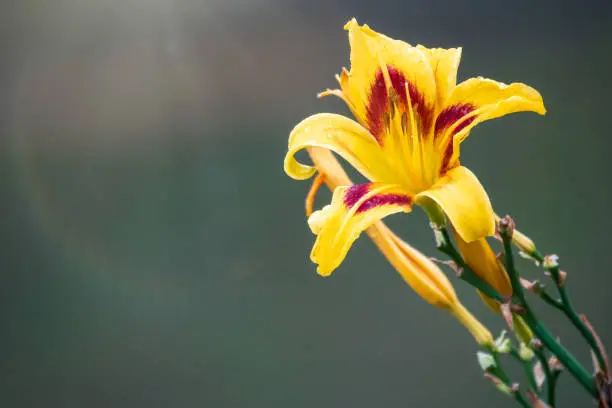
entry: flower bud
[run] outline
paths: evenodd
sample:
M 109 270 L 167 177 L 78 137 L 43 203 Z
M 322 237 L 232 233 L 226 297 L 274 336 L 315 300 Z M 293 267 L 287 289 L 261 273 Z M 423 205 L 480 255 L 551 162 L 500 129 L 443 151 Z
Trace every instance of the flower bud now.
M 478 352 L 477 353 L 477 357 L 478 363 L 483 371 L 488 371 L 496 366 L 495 361 L 492 355 L 491 354 L 480 351 Z
M 520 253 L 525 255 L 529 258 L 533 259 L 533 256 L 537 251 L 536 247 L 532 240 L 524 234 L 518 230 L 514 228 L 512 236 L 512 241 L 515 246 L 519 249 Z M 501 219 L 496 213 L 495 218 L 498 225 Z
M 495 349 L 498 353 L 506 354 L 510 352 L 511 348 L 511 341 L 506 336 L 506 331 L 504 330 L 496 340 L 494 345 Z
M 556 254 L 552 254 L 544 257 L 544 261 L 543 261 L 542 265 L 544 269 L 549 269 L 558 268 L 559 266 L 559 258 Z
M 471 333 L 479 345 L 486 347 L 494 347 L 494 341 L 492 336 L 488 329 L 487 329 L 466 309 L 458 302 L 454 306 L 451 312 Z
M 513 317 L 513 321 L 514 331 L 518 340 L 522 343 L 529 344 L 534 338 L 533 333 L 529 327 L 525 322 L 522 317 L 514 313 Z
M 521 342 L 519 347 L 519 351 L 518 351 L 520 358 L 524 361 L 530 361 L 534 358 L 534 353 L 532 349 L 528 347 L 525 343 Z

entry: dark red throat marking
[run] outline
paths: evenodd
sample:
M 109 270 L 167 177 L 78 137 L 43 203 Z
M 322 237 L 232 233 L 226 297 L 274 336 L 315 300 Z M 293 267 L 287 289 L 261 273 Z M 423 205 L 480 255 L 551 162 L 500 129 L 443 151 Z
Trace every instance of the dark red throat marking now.
M 467 103 L 448 106 L 440 113 L 436 119 L 435 128 L 435 138 L 441 138 L 445 129 L 449 128 L 460 120 L 465 116 L 474 111 L 476 107 Z M 451 137 L 445 148 L 440 169 L 440 175 L 444 174 L 448 169 L 454 150 L 453 138 Z M 462 121 L 454 130 L 452 136 L 453 136 L 472 123 L 476 116 L 474 116 Z
M 389 97 L 382 70 L 378 69 L 370 91 L 368 106 L 366 107 L 369 130 L 381 144 L 384 125 L 384 121 L 383 116 L 384 112 L 389 110 Z M 392 87 L 398 96 L 398 102 L 403 109 L 407 109 L 407 105 L 406 84 L 407 84 L 411 102 L 413 106 L 417 106 L 416 112 L 420 117 L 424 129 L 428 129 L 431 123 L 432 109 L 425 105 L 423 93 L 419 92 L 415 85 L 406 79 L 404 74 L 391 65 L 387 65 L 387 69 Z
M 360 213 L 384 205 L 396 204 L 401 205 L 411 205 L 411 198 L 408 196 L 400 194 L 377 194 L 363 201 L 355 213 Z M 344 201 L 345 206 L 350 209 L 365 195 L 371 190 L 371 184 L 353 185 L 347 189 Z
M 448 128 L 461 119 L 461 118 L 475 110 L 475 106 L 467 103 L 461 104 L 453 105 L 444 109 L 437 117 L 435 125 L 435 133 L 437 137 L 443 130 Z M 472 123 L 475 118 L 475 116 L 465 120 L 456 127 L 453 133 L 454 135 Z

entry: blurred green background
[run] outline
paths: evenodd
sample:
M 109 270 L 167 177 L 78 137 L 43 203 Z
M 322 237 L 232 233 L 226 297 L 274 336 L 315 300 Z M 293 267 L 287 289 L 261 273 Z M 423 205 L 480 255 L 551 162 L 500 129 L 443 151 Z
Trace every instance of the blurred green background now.
M 336 84 L 332 76 L 348 63 L 348 41 L 342 25 L 352 16 L 391 36 L 427 46 L 464 47 L 459 79 L 480 75 L 506 82 L 523 81 L 543 93 L 548 115 L 518 114 L 477 126 L 462 150 L 462 162 L 481 178 L 499 214 L 510 213 L 543 251 L 559 253 L 577 307 L 586 313 L 612 349 L 610 247 L 612 185 L 610 181 L 612 61 L 612 3 L 608 1 L 440 1 L 145 0 L 27 1 L 3 3 L 0 30 L 3 55 L 0 65 L 0 232 L 0 406 L 5 407 L 447 407 L 515 406 L 484 380 L 475 360 L 476 345 L 465 329 L 447 314 L 426 304 L 409 289 L 364 235 L 331 278 L 319 278 L 307 257 L 314 239 L 305 222 L 302 202 L 309 183 L 291 181 L 281 170 L 289 131 L 297 122 L 316 111 L 347 112 L 338 99 L 316 100 L 315 93 Z M 432 237 L 421 209 L 409 217 L 394 216 L 389 221 L 401 235 L 427 254 L 435 255 Z M 589 353 L 561 316 L 539 306 L 554 332 L 587 364 Z M 461 300 L 497 334 L 504 326 L 467 285 L 454 281 Z M 560 407 L 590 406 L 588 399 L 566 373 L 560 381 Z M 529 278 L 539 272 L 526 261 L 519 264 Z M 319 207 L 328 201 L 330 194 L 320 196 Z

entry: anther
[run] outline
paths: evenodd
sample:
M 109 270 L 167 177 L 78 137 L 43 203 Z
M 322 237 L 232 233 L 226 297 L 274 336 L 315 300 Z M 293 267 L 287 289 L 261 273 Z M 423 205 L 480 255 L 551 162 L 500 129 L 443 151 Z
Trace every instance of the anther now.
M 404 111 L 402 114 L 401 119 L 401 127 L 404 134 L 406 134 L 408 129 L 408 117 L 407 112 Z

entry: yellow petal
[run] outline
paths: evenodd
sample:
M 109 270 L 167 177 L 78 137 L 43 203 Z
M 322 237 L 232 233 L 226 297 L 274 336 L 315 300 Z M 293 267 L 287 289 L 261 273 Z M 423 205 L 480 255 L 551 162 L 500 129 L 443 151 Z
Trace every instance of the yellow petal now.
M 456 85 L 457 73 L 461 57 L 462 49 L 458 48 L 445 49 L 441 48 L 434 48 L 430 49 L 417 44 L 417 48 L 422 51 L 427 58 L 435 76 L 438 101 L 438 106 L 443 106 Z
M 466 80 L 454 88 L 445 106 L 436 119 L 435 130 L 440 150 L 445 152 L 441 172 L 457 165 L 460 153 L 459 148 L 460 143 L 468 136 L 471 129 L 479 123 L 513 113 L 524 111 L 531 111 L 542 115 L 546 113 L 541 95 L 534 89 L 522 83 L 515 83 L 508 85 L 492 80 L 479 77 Z
M 465 241 L 455 232 L 454 236 L 459 250 L 468 266 L 484 281 L 501 294 L 507 296 L 512 295 L 512 288 L 507 273 L 498 260 L 485 238 L 478 239 L 468 243 Z M 499 311 L 497 303 L 488 299 L 485 295 L 481 294 L 481 296 L 494 310 Z
M 478 77 L 469 79 L 456 86 L 453 90 L 447 103 L 447 106 L 451 106 L 461 103 L 468 103 L 473 105 L 477 108 L 488 106 L 495 110 L 488 115 L 488 119 L 499 117 L 511 113 L 522 111 L 532 111 L 542 115 L 546 113 L 542 98 L 538 91 L 531 87 L 522 83 L 513 83 L 509 85 L 489 79 Z M 510 98 L 522 99 L 521 103 L 517 103 L 510 107 L 497 106 Z
M 381 148 L 368 131 L 356 122 L 341 115 L 323 113 L 311 116 L 302 121 L 294 128 L 289 137 L 288 150 L 284 162 L 284 170 L 291 177 L 295 179 L 307 179 L 316 173 L 316 168 L 298 162 L 294 156 L 299 150 L 309 147 L 322 147 L 334 151 L 345 159 L 367 178 L 371 180 L 379 180 L 394 181 L 396 176 L 389 168 L 385 157 Z
M 358 118 L 382 144 L 384 124 L 383 113 L 389 109 L 388 92 L 391 86 L 404 104 L 409 99 L 419 115 L 424 128 L 430 128 L 437 98 L 435 79 L 432 68 L 425 54 L 418 48 L 401 41 L 392 39 L 371 29 L 366 25 L 360 26 L 354 18 L 344 26 L 349 33 L 351 69 L 349 73 L 339 78 L 344 94 L 351 103 Z
M 430 199 L 438 204 L 448 217 L 459 234 L 465 241 L 470 242 L 486 236 L 492 235 L 495 231 L 494 214 L 487 193 L 473 173 L 465 167 L 460 166 L 450 170 L 434 184 L 431 188 L 420 193 L 414 198 L 419 205 L 426 206 L 431 205 Z
M 318 273 L 323 276 L 329 275 L 342 262 L 353 243 L 363 231 L 375 222 L 389 215 L 399 212 L 411 212 L 411 199 L 400 186 L 381 183 L 368 183 L 346 187 L 338 187 L 334 191 L 331 205 L 313 213 L 309 219 L 311 228 L 317 237 L 311 253 L 311 260 L 318 265 Z
M 453 309 L 458 302 L 454 289 L 446 276 L 430 259 L 398 237 L 382 222 L 378 222 L 366 230 L 368 234 L 388 260 L 400 274 L 406 283 L 414 289 L 423 299 L 436 306 L 446 309 Z

